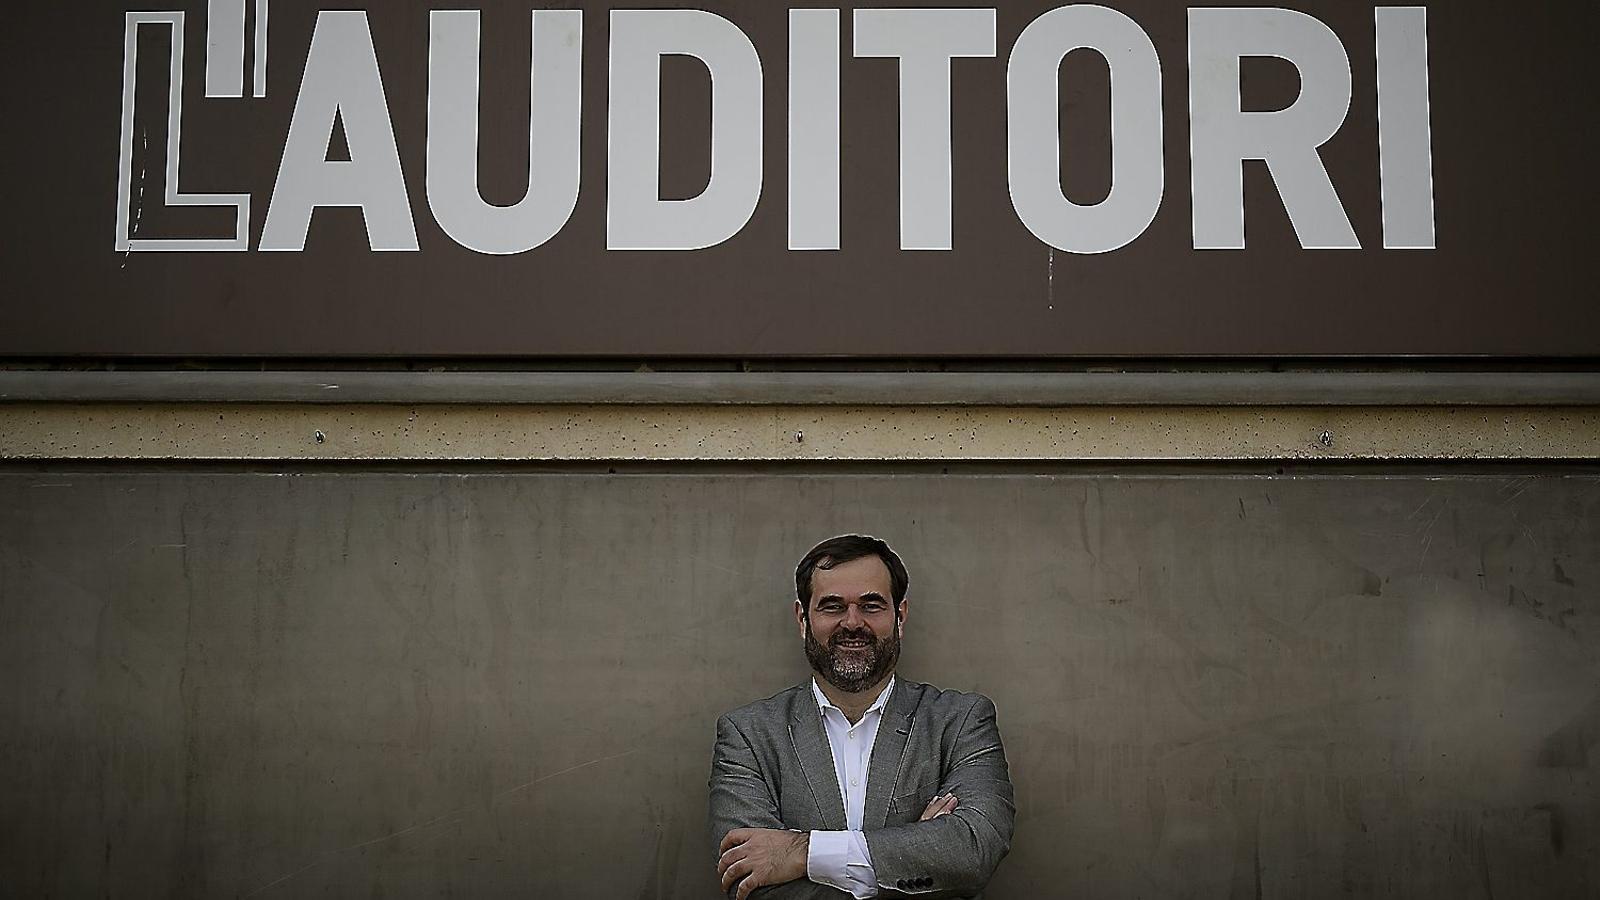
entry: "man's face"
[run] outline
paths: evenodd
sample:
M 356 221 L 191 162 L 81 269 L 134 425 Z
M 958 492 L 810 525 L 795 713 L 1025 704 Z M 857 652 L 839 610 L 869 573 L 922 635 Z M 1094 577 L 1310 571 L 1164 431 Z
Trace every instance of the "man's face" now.
M 899 657 L 904 605 L 897 620 L 888 568 L 877 556 L 868 556 L 813 571 L 808 625 L 797 604 L 797 618 L 802 626 L 806 653 L 813 670 L 836 688 L 853 694 L 872 686 L 893 671 Z

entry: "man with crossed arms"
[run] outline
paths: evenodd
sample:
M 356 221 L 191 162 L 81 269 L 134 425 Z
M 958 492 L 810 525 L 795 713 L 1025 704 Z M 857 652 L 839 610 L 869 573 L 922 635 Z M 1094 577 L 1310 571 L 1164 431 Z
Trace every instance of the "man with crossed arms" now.
M 906 617 L 908 576 L 901 560 L 881 539 L 846 534 L 823 542 L 806 554 L 796 569 L 795 620 L 815 677 L 798 686 L 730 712 L 719 719 L 710 782 L 710 826 L 719 854 L 717 868 L 724 892 L 735 898 L 820 898 L 907 896 L 978 898 L 1010 845 L 1014 816 L 1013 793 L 992 701 L 980 694 L 948 691 L 894 677 Z

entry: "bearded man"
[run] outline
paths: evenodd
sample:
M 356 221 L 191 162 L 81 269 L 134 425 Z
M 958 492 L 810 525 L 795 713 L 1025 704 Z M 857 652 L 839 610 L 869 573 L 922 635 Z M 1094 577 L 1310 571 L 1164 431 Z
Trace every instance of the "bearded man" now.
M 883 540 L 846 534 L 820 543 L 803 557 L 796 570 L 795 616 L 813 679 L 720 717 L 710 779 L 710 824 L 722 890 L 735 898 L 828 898 L 914 895 L 977 898 L 1009 849 L 1014 819 L 1013 793 L 992 701 L 980 694 L 944 690 L 895 677 L 906 620 L 908 575 L 899 557 Z

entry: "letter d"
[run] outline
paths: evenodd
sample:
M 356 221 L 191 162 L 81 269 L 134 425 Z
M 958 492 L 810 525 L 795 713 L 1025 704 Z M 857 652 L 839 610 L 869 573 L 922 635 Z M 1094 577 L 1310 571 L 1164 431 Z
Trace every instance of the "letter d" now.
M 608 156 L 607 249 L 688 250 L 712 247 L 736 234 L 752 216 L 762 187 L 762 84 L 760 60 L 748 37 L 732 22 L 708 12 L 686 9 L 662 10 L 612 10 L 610 20 L 610 78 Z M 667 54 L 694 56 L 707 66 L 711 76 L 711 175 L 705 191 L 687 200 L 661 200 L 659 191 L 660 57 Z

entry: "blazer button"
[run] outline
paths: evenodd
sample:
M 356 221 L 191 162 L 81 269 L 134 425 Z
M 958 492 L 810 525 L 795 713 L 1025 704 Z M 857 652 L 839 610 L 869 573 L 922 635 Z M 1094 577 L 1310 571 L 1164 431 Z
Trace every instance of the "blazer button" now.
M 908 887 L 907 880 L 903 878 L 897 880 L 896 886 L 901 889 L 904 889 Z

